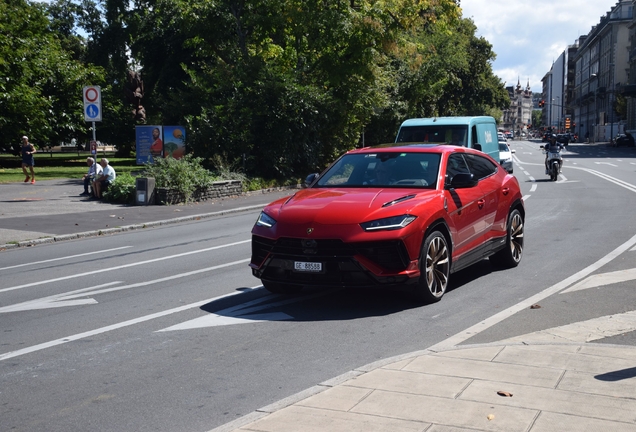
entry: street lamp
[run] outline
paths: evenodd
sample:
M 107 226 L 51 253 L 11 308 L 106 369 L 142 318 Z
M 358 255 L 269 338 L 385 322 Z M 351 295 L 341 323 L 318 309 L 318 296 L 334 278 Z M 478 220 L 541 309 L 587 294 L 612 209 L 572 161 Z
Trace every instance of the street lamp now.
M 613 102 L 612 100 L 614 96 L 614 79 L 613 75 L 614 67 L 614 63 L 610 63 L 610 87 L 611 91 L 609 99 L 609 107 L 608 107 L 610 114 L 610 142 L 614 138 L 613 135 L 614 111 Z
M 594 127 L 594 133 L 592 138 L 592 142 L 596 142 L 596 136 L 598 132 L 598 79 L 598 75 L 595 73 L 590 76 L 590 79 L 595 78 L 597 80 L 594 95 L 595 114 Z
M 557 111 L 558 117 L 558 126 L 557 124 L 558 129 L 557 130 L 559 134 L 561 131 L 561 122 L 562 110 L 562 106 L 560 103 L 560 96 L 556 96 L 556 97 L 552 99 L 553 100 L 551 101 L 558 100 L 559 103 L 553 105 L 558 107 L 558 113 Z

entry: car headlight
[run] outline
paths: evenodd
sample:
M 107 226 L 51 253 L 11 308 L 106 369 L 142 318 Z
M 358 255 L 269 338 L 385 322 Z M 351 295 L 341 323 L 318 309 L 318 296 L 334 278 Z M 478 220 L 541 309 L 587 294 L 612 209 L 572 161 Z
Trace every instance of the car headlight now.
M 415 220 L 417 216 L 407 215 L 400 215 L 402 216 L 397 216 L 375 220 L 359 224 L 365 231 L 388 230 L 395 230 L 400 229 L 405 227 Z
M 274 225 L 276 224 L 276 220 L 271 217 L 265 213 L 261 212 L 256 222 L 257 227 L 258 226 L 270 228 Z

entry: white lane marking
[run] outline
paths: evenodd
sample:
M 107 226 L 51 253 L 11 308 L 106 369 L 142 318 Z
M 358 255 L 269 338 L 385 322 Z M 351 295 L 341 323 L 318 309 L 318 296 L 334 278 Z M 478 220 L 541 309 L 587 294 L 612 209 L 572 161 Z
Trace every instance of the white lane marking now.
M 579 281 L 608 263 L 636 244 L 636 235 L 627 241 L 608 254 L 589 266 L 558 283 L 492 316 L 430 347 L 429 350 L 446 350 L 458 345 L 472 337 L 510 317 L 518 312 L 527 308 Z
M 613 167 L 617 167 L 618 166 L 608 162 L 595 162 L 595 164 L 600 165 L 608 165 Z
M 41 350 L 89 337 L 137 324 L 154 319 L 202 306 L 208 303 L 221 299 L 241 294 L 246 291 L 237 291 L 186 305 L 122 322 L 81 333 L 76 334 L 40 344 L 14 351 L 3 354 L 0 354 L 0 361 L 5 360 Z M 251 290 L 261 289 L 258 287 Z
M 40 261 L 30 262 L 22 264 L 0 268 L 0 271 L 3 270 L 11 269 L 20 267 L 33 265 L 51 262 L 62 260 L 69 259 L 91 255 L 114 251 L 129 248 L 133 246 L 125 246 L 104 250 L 80 254 L 63 257 L 60 257 L 52 259 Z
M 54 295 L 11 305 L 0 308 L 0 313 L 6 313 L 11 312 L 32 310 L 53 308 L 58 307 L 73 306 L 89 304 L 95 304 L 98 302 L 92 298 L 84 299 L 75 299 L 78 297 L 85 297 L 94 294 L 94 290 L 122 283 L 119 281 L 112 282 L 96 286 L 77 290 L 66 293 Z
M 553 343 L 557 342 L 561 343 L 565 342 L 570 343 L 584 343 L 602 339 L 622 334 L 636 330 L 636 311 L 630 311 L 625 313 L 606 316 L 539 331 L 506 339 L 497 342 L 510 343 Z
M 160 330 L 157 332 L 184 330 L 225 325 L 260 322 L 267 321 L 276 321 L 293 319 L 293 317 L 283 313 L 276 313 L 254 314 L 263 310 L 327 295 L 337 290 L 338 289 L 326 290 L 300 297 L 289 298 L 273 303 L 262 304 L 258 306 L 253 306 L 264 302 L 276 296 L 268 296 L 222 310 L 215 313 L 209 313 L 204 316 Z
M 0 289 L 0 293 L 35 286 L 77 278 L 95 274 L 127 268 L 170 259 L 206 252 L 213 250 L 229 247 L 251 242 L 251 238 L 250 240 L 246 240 L 208 248 L 186 252 L 174 255 L 137 262 L 109 268 L 95 270 L 93 271 L 76 274 L 53 279 L 30 283 L 12 287 Z
M 609 285 L 627 281 L 636 280 L 636 269 L 627 269 L 623 270 L 593 275 L 579 282 L 561 293 L 561 294 Z
M 598 171 L 586 168 L 578 167 L 569 167 L 575 169 L 582 170 L 594 175 L 611 182 L 631 191 L 636 193 L 636 185 L 631 184 Z
M 215 270 L 239 264 L 247 263 L 251 259 L 244 259 L 215 266 L 169 276 L 162 278 L 136 283 L 118 287 L 108 288 L 102 288 L 96 291 L 90 291 L 94 288 L 87 288 L 59 295 L 64 300 L 71 300 L 80 297 L 84 297 L 88 295 L 94 295 L 117 291 L 145 286 L 164 282 L 185 277 L 187 277 L 201 273 Z M 98 302 L 90 298 L 91 301 L 83 304 L 95 304 Z M 35 300 L 37 302 L 45 299 Z M 7 310 L 7 312 L 11 312 L 14 310 Z M 9 306 L 5 308 L 12 308 Z
M 528 200 L 531 196 L 532 195 L 524 195 L 522 198 L 522 199 L 524 202 Z
M 537 187 L 538 186 L 536 182 L 534 183 L 533 183 L 531 187 L 530 192 L 532 192 L 536 191 Z

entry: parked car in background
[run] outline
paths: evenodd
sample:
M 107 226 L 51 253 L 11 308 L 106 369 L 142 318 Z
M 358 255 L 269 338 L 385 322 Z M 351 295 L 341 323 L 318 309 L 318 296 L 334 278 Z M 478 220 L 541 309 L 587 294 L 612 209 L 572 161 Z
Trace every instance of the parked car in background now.
M 635 142 L 634 137 L 629 133 L 625 133 L 627 134 L 618 134 L 614 142 L 616 147 L 626 146 L 627 147 L 633 147 L 635 146 Z
M 288 197 L 274 201 L 262 210 L 252 230 L 251 267 L 253 275 L 261 280 L 265 289 L 275 293 L 292 294 L 306 286 L 321 287 L 409 287 L 421 301 L 438 302 L 446 292 L 450 275 L 488 257 L 493 264 L 504 268 L 518 266 L 523 254 L 525 210 L 518 180 L 504 171 L 497 161 L 481 151 L 456 145 L 418 144 L 398 144 L 357 149 L 344 154 L 322 173 L 308 176 L 305 188 Z
M 556 138 L 558 143 L 561 143 L 566 146 L 569 144 L 570 140 L 570 135 L 568 134 L 557 134 L 557 138 Z
M 499 141 L 498 145 L 499 145 L 500 164 L 508 173 L 513 174 L 513 163 L 512 154 L 516 152 L 514 149 L 511 150 L 506 141 Z

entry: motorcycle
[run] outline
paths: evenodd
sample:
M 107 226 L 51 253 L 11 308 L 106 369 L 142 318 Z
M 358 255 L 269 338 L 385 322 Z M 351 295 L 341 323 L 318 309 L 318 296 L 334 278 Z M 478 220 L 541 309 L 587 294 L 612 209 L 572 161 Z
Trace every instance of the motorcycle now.
M 561 150 L 563 149 L 563 145 L 553 146 L 552 148 L 548 145 L 543 146 L 543 153 L 547 155 L 546 170 L 546 174 L 550 175 L 551 181 L 556 181 L 558 178 L 562 164 Z

